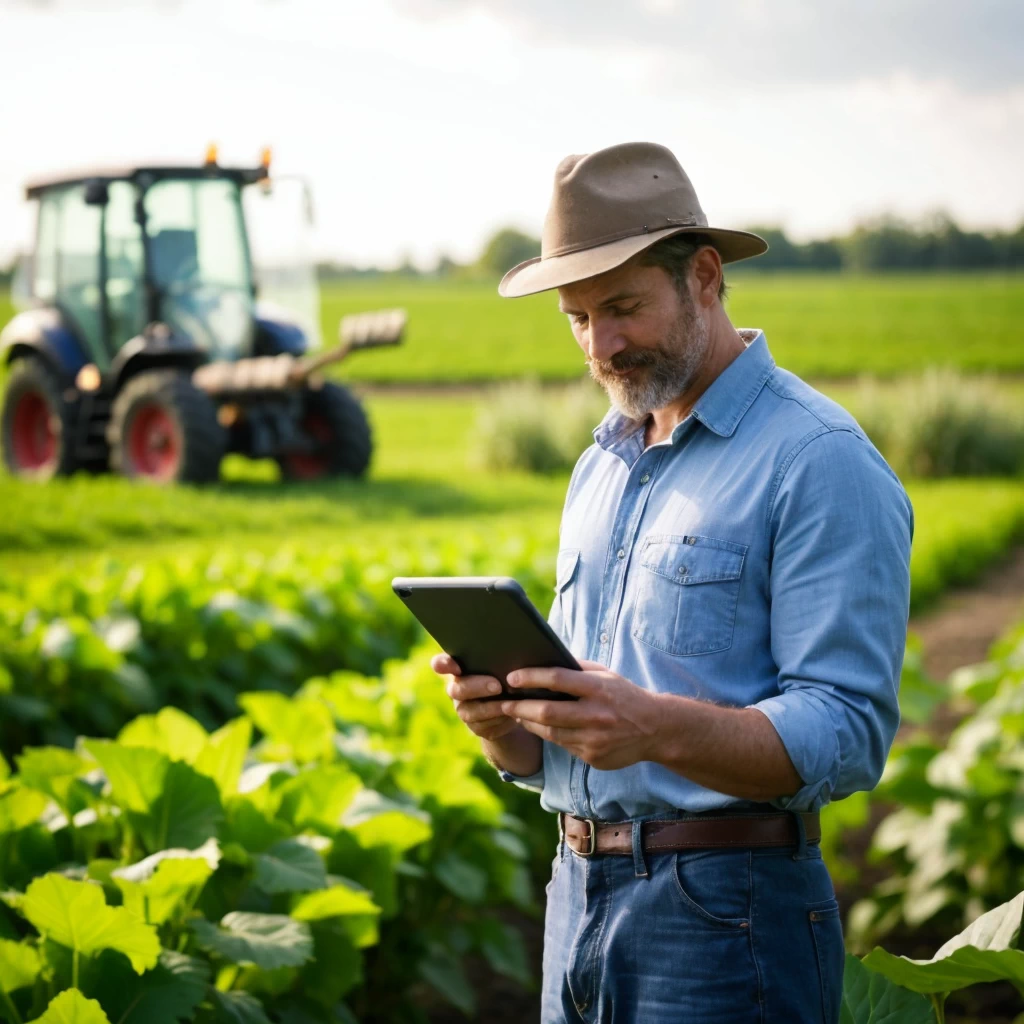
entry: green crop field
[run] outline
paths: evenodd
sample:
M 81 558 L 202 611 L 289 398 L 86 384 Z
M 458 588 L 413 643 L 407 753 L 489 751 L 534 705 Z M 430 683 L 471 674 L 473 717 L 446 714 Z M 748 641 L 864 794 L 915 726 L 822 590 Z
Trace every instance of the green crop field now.
M 1024 314 L 1024 275 L 894 275 L 873 278 L 848 275 L 759 275 L 738 272 L 730 277 L 732 291 L 727 308 L 735 325 L 763 327 L 777 362 L 801 375 L 815 377 L 906 374 L 931 364 L 956 366 L 969 371 L 1024 371 L 1024 346 L 1015 327 Z M 339 368 L 338 375 L 351 380 L 423 383 L 478 381 L 529 375 L 548 380 L 570 379 L 584 373 L 583 359 L 551 293 L 515 300 L 500 300 L 493 285 L 391 280 L 326 285 L 321 298 L 324 338 L 333 340 L 342 314 L 397 305 L 409 310 L 409 330 L 405 347 L 357 354 Z M 6 322 L 11 312 L 6 296 L 0 293 L 0 323 Z
M 867 277 L 814 275 L 764 276 L 736 273 L 727 307 L 734 325 L 764 328 L 776 362 L 801 375 L 815 377 L 906 374 L 933 363 L 974 371 L 1024 371 L 1024 344 L 1013 326 L 1024 313 L 1024 276 L 905 276 Z M 332 338 L 341 315 L 363 309 L 404 305 L 410 314 L 407 344 L 401 355 L 390 349 L 358 354 L 340 368 L 339 375 L 353 380 L 445 382 L 493 379 L 531 374 L 541 379 L 568 379 L 584 373 L 583 358 L 552 293 L 510 301 L 498 298 L 492 285 L 457 285 L 415 282 L 398 284 L 382 283 L 329 286 L 323 293 L 324 338 Z

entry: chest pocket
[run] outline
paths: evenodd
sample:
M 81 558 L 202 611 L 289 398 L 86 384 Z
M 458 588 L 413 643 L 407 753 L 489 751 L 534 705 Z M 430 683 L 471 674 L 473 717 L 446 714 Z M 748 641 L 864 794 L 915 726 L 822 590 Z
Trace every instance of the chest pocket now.
M 742 570 L 748 546 L 701 536 L 653 535 L 645 539 L 640 551 L 638 571 L 639 575 L 633 619 L 633 636 L 645 644 L 672 655 L 685 656 L 708 654 L 725 650 L 732 646 Z

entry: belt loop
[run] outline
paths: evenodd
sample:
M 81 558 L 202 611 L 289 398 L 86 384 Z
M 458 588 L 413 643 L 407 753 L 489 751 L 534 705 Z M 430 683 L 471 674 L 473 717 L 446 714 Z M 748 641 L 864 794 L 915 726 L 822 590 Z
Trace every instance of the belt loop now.
M 559 852 L 559 859 L 560 863 L 564 861 L 565 849 L 565 835 L 563 823 L 564 812 L 559 812 L 557 816 L 558 829 L 559 833 L 559 842 L 558 846 Z
M 635 874 L 636 878 L 648 878 L 649 874 L 642 846 L 642 832 L 643 818 L 637 818 L 632 821 L 632 846 Z
M 807 842 L 805 822 L 802 813 L 797 811 L 792 811 L 791 814 L 796 826 L 798 837 L 796 852 L 792 856 L 792 860 L 801 860 L 806 859 L 807 853 Z

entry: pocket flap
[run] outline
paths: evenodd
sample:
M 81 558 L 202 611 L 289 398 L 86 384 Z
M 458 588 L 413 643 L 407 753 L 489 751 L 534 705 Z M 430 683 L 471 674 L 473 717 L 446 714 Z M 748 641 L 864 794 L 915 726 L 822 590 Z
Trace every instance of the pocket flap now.
M 641 552 L 641 566 L 682 585 L 689 585 L 738 579 L 741 575 L 743 563 L 748 546 L 722 540 L 694 535 L 659 535 L 646 537 Z
M 560 593 L 572 581 L 579 563 L 581 548 L 562 548 L 558 550 L 556 562 L 556 582 L 554 590 Z

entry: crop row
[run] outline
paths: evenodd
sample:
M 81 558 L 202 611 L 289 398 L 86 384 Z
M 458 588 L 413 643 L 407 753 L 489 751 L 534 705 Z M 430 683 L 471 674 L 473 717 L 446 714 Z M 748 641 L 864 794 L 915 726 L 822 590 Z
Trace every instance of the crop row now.
M 238 697 L 245 714 L 210 734 L 192 717 L 170 708 L 132 720 L 115 739 L 82 739 L 73 750 L 49 746 L 25 749 L 15 760 L 15 775 L 0 761 L 0 1016 L 16 1023 L 32 1019 L 157 1024 L 191 1021 L 285 1022 L 423 1020 L 422 1008 L 444 999 L 472 1013 L 475 998 L 461 965 L 473 954 L 526 985 L 530 980 L 521 937 L 495 914 L 502 905 L 537 912 L 530 883 L 530 832 L 494 793 L 502 785 L 454 715 L 422 652 L 408 662 L 391 662 L 383 680 L 342 672 L 308 681 L 293 698 L 265 691 Z

